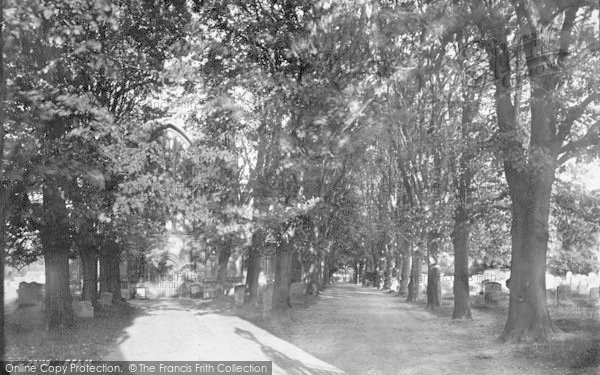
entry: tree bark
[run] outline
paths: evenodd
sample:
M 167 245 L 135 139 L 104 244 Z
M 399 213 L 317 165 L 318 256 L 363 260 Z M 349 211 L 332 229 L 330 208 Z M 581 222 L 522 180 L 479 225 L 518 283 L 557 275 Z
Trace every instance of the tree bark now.
M 440 273 L 440 269 L 439 265 L 435 264 L 431 264 L 428 268 L 428 273 L 427 296 L 427 303 L 426 307 L 430 310 L 437 310 L 441 305 L 441 296 Z
M 454 302 L 453 319 L 472 319 L 469 297 L 469 265 L 468 261 L 469 247 L 470 227 L 464 207 L 459 206 L 456 211 L 453 235 L 454 259 L 454 275 L 453 286 Z
M 511 231 L 512 237 L 511 282 L 508 319 L 500 339 L 504 341 L 533 341 L 540 342 L 547 341 L 552 334 L 559 331 L 550 318 L 547 303 L 545 279 L 548 232 L 549 204 L 552 185 L 554 177 L 554 170 L 548 170 L 529 184 L 512 178 L 510 184 L 512 201 L 512 222 Z
M 272 310 L 274 314 L 281 315 L 287 313 L 290 306 L 290 284 L 291 265 L 293 250 L 293 243 L 292 239 L 281 239 L 277 246 L 275 257 L 275 276 L 272 300 Z
M 231 255 L 231 241 L 227 240 L 224 244 L 219 250 L 218 257 L 218 264 L 216 286 L 216 298 L 220 298 L 224 297 L 224 292 L 227 287 L 227 283 L 228 271 L 227 273 L 229 259 Z
M 103 243 L 99 253 L 100 275 L 99 277 L 100 281 L 100 292 L 108 292 L 112 293 L 113 301 L 118 301 L 121 299 L 120 276 L 120 271 L 119 267 L 120 261 L 120 250 L 117 243 L 112 240 L 108 240 Z
M 58 188 L 51 182 L 47 182 L 43 192 L 43 216 L 40 228 L 40 238 L 44 252 L 46 282 L 45 287 L 45 305 L 47 325 L 50 330 L 59 327 L 69 327 L 73 325 L 73 313 L 69 282 L 69 251 L 70 245 L 68 216 L 65 202 Z
M 402 296 L 407 294 L 409 281 L 411 272 L 412 249 L 410 245 L 408 245 L 405 250 L 402 256 L 402 266 L 400 271 L 400 275 L 399 288 L 398 295 Z
M 427 308 L 433 310 L 438 309 L 441 305 L 441 295 L 440 272 L 439 266 L 437 262 L 439 248 L 439 240 L 436 233 L 428 241 L 428 271 L 427 294 Z
M 90 301 L 95 306 L 97 302 L 97 297 L 98 293 L 97 289 L 98 279 L 98 255 L 96 249 L 93 247 L 86 247 L 84 248 L 80 248 L 80 257 L 82 264 L 83 282 L 81 298 L 85 301 Z
M 410 280 L 408 286 L 408 291 L 407 302 L 413 302 L 417 300 L 419 293 L 420 286 L 421 268 L 421 257 L 418 250 L 413 251 L 411 262 L 412 262 L 411 269 Z
M 260 248 L 264 242 L 264 236 L 257 230 L 253 235 L 251 245 L 249 251 L 249 256 L 247 265 L 246 288 L 246 295 L 244 301 L 244 305 L 252 306 L 257 304 L 258 298 L 258 281 L 261 269 L 260 262 Z
M 307 289 L 308 294 L 313 295 L 318 295 L 319 291 L 319 273 L 318 269 L 319 269 L 318 263 L 320 258 L 315 254 L 313 254 L 309 257 L 311 257 L 308 273 L 309 286 Z
M 389 290 L 391 286 L 392 281 L 393 265 L 393 259 L 391 255 L 391 251 L 389 249 L 387 245 L 386 248 L 386 254 L 384 272 L 384 278 L 383 289 L 385 290 Z

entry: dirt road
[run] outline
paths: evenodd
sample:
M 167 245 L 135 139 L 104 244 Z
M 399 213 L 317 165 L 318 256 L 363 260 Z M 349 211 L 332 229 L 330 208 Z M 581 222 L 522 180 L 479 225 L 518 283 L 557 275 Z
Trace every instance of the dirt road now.
M 423 305 L 407 304 L 403 298 L 384 293 L 375 289 L 348 284 L 339 284 L 328 289 L 308 308 L 298 310 L 293 313 L 293 323 L 287 327 L 275 329 L 277 334 L 310 353 L 352 374 L 496 374 L 558 374 L 566 372 L 546 367 L 544 363 L 533 363 L 514 354 L 515 347 L 494 342 L 501 331 L 503 322 L 492 318 L 481 312 L 473 310 L 473 321 L 454 321 L 446 316 L 437 316 L 425 310 Z
M 519 353 L 519 346 L 499 344 L 495 341 L 502 329 L 504 318 L 490 310 L 484 311 L 474 309 L 472 321 L 453 321 L 449 316 L 450 301 L 445 301 L 445 313 L 436 315 L 425 310 L 423 305 L 406 303 L 403 298 L 374 289 L 348 284 L 339 284 L 329 288 L 313 302 L 303 307 L 296 307 L 291 314 L 291 323 L 275 324 L 269 319 L 256 319 L 257 324 L 264 326 L 266 330 L 232 313 L 211 309 L 211 303 L 195 300 L 171 300 L 133 301 L 143 312 L 125 330 L 124 336 L 106 359 L 117 360 L 263 360 L 273 361 L 274 374 L 338 374 L 343 373 L 364 375 L 461 374 L 592 374 L 596 369 L 590 368 L 575 372 L 568 368 L 553 368 L 549 361 L 531 359 Z

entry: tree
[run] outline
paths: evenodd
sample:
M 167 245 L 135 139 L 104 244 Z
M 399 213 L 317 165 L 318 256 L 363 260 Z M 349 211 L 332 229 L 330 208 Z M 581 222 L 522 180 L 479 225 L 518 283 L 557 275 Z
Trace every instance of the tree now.
M 508 319 L 501 337 L 502 341 L 545 341 L 553 333 L 559 331 L 549 317 L 546 299 L 545 275 L 548 243 L 548 225 L 551 193 L 557 165 L 599 143 L 598 122 L 586 120 L 590 103 L 598 103 L 597 82 L 597 38 L 593 38 L 587 25 L 591 22 L 592 9 L 598 8 L 597 2 L 575 1 L 558 1 L 536 2 L 513 1 L 509 4 L 488 6 L 475 1 L 469 5 L 477 27 L 491 40 L 483 45 L 488 55 L 489 67 L 495 78 L 495 109 L 503 155 L 504 170 L 512 202 L 512 225 L 511 291 Z M 526 113 L 521 112 L 521 94 L 528 96 Z M 577 104 L 566 98 L 583 98 Z M 527 71 L 526 75 L 521 71 L 524 60 Z M 516 47 L 511 49 L 511 40 Z

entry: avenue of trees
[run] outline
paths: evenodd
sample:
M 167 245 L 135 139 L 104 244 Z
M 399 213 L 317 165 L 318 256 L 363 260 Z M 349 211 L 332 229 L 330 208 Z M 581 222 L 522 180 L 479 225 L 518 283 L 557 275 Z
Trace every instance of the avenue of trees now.
M 218 254 L 218 281 L 223 284 L 230 255 L 241 252 L 247 261 L 246 305 L 256 304 L 261 259 L 269 243 L 275 247 L 274 314 L 287 313 L 291 282 L 304 280 L 305 293 L 318 294 L 338 267 L 354 267 L 356 273 L 388 288 L 397 276 L 401 295 L 414 302 L 420 292 L 420 274 L 427 272 L 427 307 L 434 310 L 441 305 L 440 274 L 454 274 L 454 319 L 471 318 L 468 276 L 477 270 L 500 265 L 511 269 L 509 310 L 502 341 L 545 341 L 557 330 L 547 311 L 545 272 L 597 272 L 599 192 L 586 192 L 570 179 L 579 164 L 596 160 L 600 146 L 600 71 L 599 4 L 596 0 L 427 1 L 197 0 L 85 0 L 81 1 L 3 0 L 0 149 L 2 153 L 0 202 L 2 262 L 23 265 L 43 257 L 46 271 L 46 315 L 50 329 L 73 324 L 69 279 L 69 259 L 79 255 L 84 269 L 83 298 L 95 303 L 99 290 L 120 298 L 119 261 L 129 254 L 145 252 L 159 240 L 169 219 L 179 217 L 195 239 Z

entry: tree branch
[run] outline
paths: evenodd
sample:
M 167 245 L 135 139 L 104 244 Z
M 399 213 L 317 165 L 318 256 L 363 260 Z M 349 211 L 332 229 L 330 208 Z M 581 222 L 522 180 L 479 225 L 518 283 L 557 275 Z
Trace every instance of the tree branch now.
M 560 141 L 564 141 L 569 134 L 573 125 L 575 121 L 581 117 L 587 108 L 587 106 L 596 100 L 600 99 L 600 93 L 595 93 L 590 95 L 586 98 L 580 103 L 568 109 L 566 114 L 565 119 L 559 127 L 558 138 Z
M 572 141 L 563 146 L 559 151 L 559 155 L 562 154 L 562 155 L 558 160 L 558 165 L 562 164 L 573 157 L 578 155 L 582 151 L 586 148 L 591 146 L 600 145 L 600 120 L 591 126 L 583 137 L 577 140 Z

